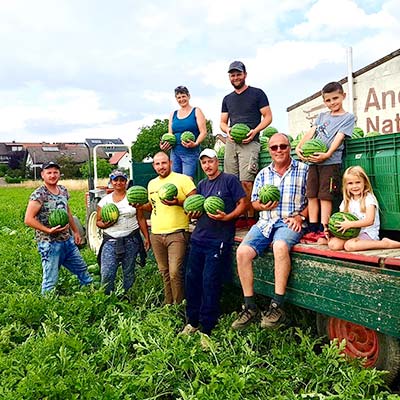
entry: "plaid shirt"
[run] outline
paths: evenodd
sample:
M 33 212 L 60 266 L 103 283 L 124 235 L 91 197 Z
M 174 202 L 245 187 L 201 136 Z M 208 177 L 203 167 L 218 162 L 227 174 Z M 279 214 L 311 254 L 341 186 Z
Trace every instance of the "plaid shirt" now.
M 305 163 L 292 159 L 289 167 L 282 177 L 274 170 L 273 163 L 262 169 L 257 175 L 254 182 L 251 198 L 251 202 L 258 200 L 258 191 L 266 184 L 272 184 L 278 187 L 280 191 L 281 199 L 277 207 L 272 210 L 260 212 L 260 218 L 256 225 L 261 229 L 264 236 L 268 237 L 274 224 L 278 221 L 298 214 L 307 207 L 306 190 L 306 181 L 309 167 Z

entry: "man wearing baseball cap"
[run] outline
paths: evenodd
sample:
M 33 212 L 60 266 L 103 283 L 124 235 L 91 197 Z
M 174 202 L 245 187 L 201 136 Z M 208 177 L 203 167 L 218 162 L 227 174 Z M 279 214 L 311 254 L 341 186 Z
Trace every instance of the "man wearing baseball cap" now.
M 34 191 L 30 197 L 25 216 L 25 224 L 35 229 L 38 248 L 41 259 L 43 271 L 42 290 L 43 294 L 54 289 L 58 281 L 59 269 L 63 264 L 71 273 L 76 275 L 81 285 L 87 285 L 91 283 L 92 279 L 88 273 L 86 264 L 81 255 L 77 246 L 81 243 L 82 238 L 76 225 L 68 205 L 69 194 L 65 186 L 57 184 L 61 176 L 60 167 L 56 162 L 51 161 L 43 164 L 41 174 L 44 184 Z M 55 209 L 67 211 L 69 221 L 67 225 L 63 226 L 59 225 L 54 227 L 50 226 L 49 221 L 49 216 Z M 71 236 L 70 229 L 74 235 Z
M 185 286 L 187 304 L 186 308 L 187 324 L 181 334 L 192 334 L 199 330 L 202 334 L 202 343 L 208 340 L 208 336 L 216 325 L 219 315 L 219 303 L 223 281 L 229 277 L 230 271 L 232 246 L 234 241 L 235 221 L 246 210 L 246 195 L 237 177 L 220 171 L 218 167 L 219 162 L 215 150 L 207 148 L 202 151 L 199 156 L 200 164 L 207 177 L 199 182 L 196 193 L 206 197 L 217 196 L 223 199 L 225 205 L 224 210 L 219 210 L 216 215 L 198 212 L 189 213 L 189 217 L 198 219 L 190 240 L 190 250 L 187 263 Z
M 248 199 L 249 205 L 247 213 L 249 225 L 254 224 L 254 211 L 250 204 L 250 197 L 255 177 L 258 171 L 258 160 L 260 149 L 259 136 L 260 132 L 272 122 L 272 114 L 267 97 L 263 90 L 247 85 L 246 82 L 247 73 L 245 65 L 240 61 L 233 61 L 229 66 L 228 71 L 230 82 L 235 90 L 223 98 L 222 109 L 220 126 L 221 130 L 227 134 L 228 138 L 225 146 L 224 167 L 224 171 L 238 176 L 245 191 Z M 250 129 L 246 139 L 239 144 L 234 142 L 230 134 L 231 127 L 238 123 L 246 124 Z

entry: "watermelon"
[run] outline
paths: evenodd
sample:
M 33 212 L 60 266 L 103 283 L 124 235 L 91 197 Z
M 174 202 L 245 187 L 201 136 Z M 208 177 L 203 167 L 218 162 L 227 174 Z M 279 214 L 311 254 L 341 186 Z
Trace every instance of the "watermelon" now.
M 352 134 L 351 139 L 355 139 L 362 138 L 364 136 L 364 132 L 361 128 L 357 127 L 354 127 Z
M 351 221 L 356 221 L 359 219 L 354 215 L 347 212 L 336 212 L 329 218 L 328 228 L 332 235 L 338 238 L 345 240 L 357 237 L 360 232 L 360 228 L 352 228 L 348 229 L 344 232 L 339 232 L 336 224 L 344 221 L 344 217 Z
M 142 205 L 147 203 L 148 201 L 148 193 L 146 188 L 142 186 L 136 185 L 134 185 L 127 190 L 127 195 L 126 193 L 127 199 L 129 204 L 140 204 Z
M 310 139 L 303 144 L 302 148 L 303 156 L 307 158 L 315 154 L 316 153 L 323 153 L 327 152 L 328 149 L 326 145 L 322 140 L 318 139 Z
M 370 131 L 372 132 L 367 132 L 369 133 L 365 134 L 365 137 L 370 137 L 379 136 L 380 134 L 379 132 L 375 131 Z
M 265 128 L 263 132 L 262 133 L 262 137 L 265 137 L 270 138 L 276 133 L 278 133 L 278 130 L 275 128 L 271 126 Z
M 246 139 L 247 135 L 250 131 L 250 128 L 245 124 L 239 123 L 232 126 L 230 133 L 231 136 L 234 141 L 239 144 L 242 143 L 242 140 Z
M 267 184 L 260 188 L 260 189 L 258 193 L 259 199 L 261 203 L 265 204 L 269 202 L 270 201 L 274 202 L 276 201 L 280 201 L 280 193 L 279 188 L 274 185 L 270 184 Z
M 163 143 L 168 142 L 173 148 L 176 144 L 176 138 L 174 134 L 166 133 L 164 134 L 163 134 L 161 138 L 161 142 Z
M 204 211 L 203 204 L 204 206 L 205 197 L 202 195 L 198 194 L 194 194 L 186 198 L 183 204 L 183 208 L 185 212 L 195 212 L 199 211 L 202 212 Z
M 117 221 L 119 217 L 119 210 L 117 206 L 113 203 L 109 203 L 104 205 L 101 209 L 101 217 L 102 221 L 106 223 L 110 222 L 114 222 L 113 223 Z
M 62 226 L 62 227 L 68 224 L 69 222 L 69 217 L 67 211 L 64 209 L 54 209 L 50 214 L 48 220 L 50 227 Z
M 186 131 L 182 133 L 181 138 L 181 142 L 185 142 L 186 143 L 190 141 L 196 142 L 195 141 L 196 139 L 194 134 L 193 133 L 189 131 Z
M 208 213 L 215 215 L 217 214 L 217 210 L 222 211 L 224 211 L 225 207 L 224 201 L 219 197 L 217 196 L 210 196 L 205 199 L 204 204 L 204 210 Z
M 178 192 L 178 190 L 176 186 L 172 183 L 166 183 L 160 187 L 158 191 L 158 195 L 161 201 L 162 200 L 167 200 L 171 201 L 172 200 L 177 196 Z
M 268 152 L 269 150 L 268 141 L 269 143 L 269 138 L 265 136 L 261 136 L 259 140 L 260 140 L 261 150 L 263 152 Z

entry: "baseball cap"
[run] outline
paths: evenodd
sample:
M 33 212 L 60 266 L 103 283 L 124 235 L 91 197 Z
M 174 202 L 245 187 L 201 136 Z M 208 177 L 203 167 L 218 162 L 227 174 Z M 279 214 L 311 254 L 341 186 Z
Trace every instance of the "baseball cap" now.
M 206 156 L 210 158 L 217 158 L 217 154 L 215 150 L 207 148 L 200 153 L 199 158 L 200 159 L 204 156 Z
M 229 73 L 234 70 L 236 70 L 242 72 L 246 72 L 246 68 L 244 64 L 240 61 L 233 61 L 229 66 L 228 73 Z
M 126 180 L 128 179 L 127 175 L 124 171 L 118 170 L 113 170 L 109 176 L 109 177 L 111 180 L 115 180 L 117 177 L 121 177 L 125 179 Z
M 42 170 L 50 168 L 55 168 L 59 170 L 60 170 L 60 165 L 55 162 L 52 161 L 44 163 L 42 165 Z

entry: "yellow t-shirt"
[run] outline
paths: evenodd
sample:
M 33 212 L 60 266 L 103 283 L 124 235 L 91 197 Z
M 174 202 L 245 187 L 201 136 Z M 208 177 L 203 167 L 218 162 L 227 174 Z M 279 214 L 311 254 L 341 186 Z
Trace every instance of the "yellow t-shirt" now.
M 151 180 L 148 185 L 148 192 L 150 201 L 152 206 L 151 221 L 151 231 L 155 234 L 164 234 L 171 233 L 183 229 L 187 231 L 189 230 L 189 220 L 187 215 L 185 214 L 182 206 L 168 206 L 162 203 L 158 195 L 158 189 L 166 183 L 173 183 L 178 189 L 178 198 L 180 202 L 184 201 L 188 194 L 196 188 L 194 183 L 188 176 L 178 173 L 172 172 L 165 178 L 158 177 Z

